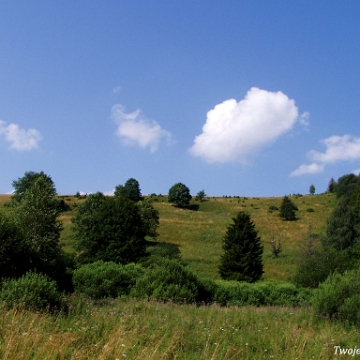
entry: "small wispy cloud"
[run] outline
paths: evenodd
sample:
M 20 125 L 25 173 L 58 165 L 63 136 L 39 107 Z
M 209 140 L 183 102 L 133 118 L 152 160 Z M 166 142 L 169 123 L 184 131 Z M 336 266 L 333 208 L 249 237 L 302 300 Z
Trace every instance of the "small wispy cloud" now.
M 6 139 L 4 140 L 10 143 L 9 148 L 14 150 L 23 151 L 29 151 L 38 148 L 38 143 L 42 138 L 39 131 L 35 129 L 28 129 L 26 130 L 19 127 L 19 125 L 12 123 L 6 126 L 6 122 L 0 120 L 0 134 Z
M 117 86 L 113 88 L 112 92 L 115 94 L 121 91 L 121 86 Z
M 150 152 L 155 152 L 159 145 L 160 141 L 164 139 L 168 144 L 172 142 L 172 137 L 171 133 L 163 129 L 156 121 L 147 119 L 142 113 L 140 109 L 138 109 L 131 113 L 125 113 L 125 106 L 118 104 L 112 107 L 111 118 L 117 123 L 118 127 L 116 131 L 116 135 L 119 136 L 126 145 L 137 145 L 143 148 L 150 148 Z
M 280 91 L 276 92 L 272 92 L 253 87 L 248 92 L 244 99 L 238 102 L 234 99 L 227 100 L 217 105 L 207 113 L 207 118 L 202 130 L 201 134 L 195 137 L 194 143 L 189 152 L 194 156 L 200 157 L 209 163 L 238 161 L 245 162 L 249 155 L 253 155 L 272 143 L 278 138 L 290 130 L 298 120 L 298 109 L 295 105 L 294 101 Z M 308 113 L 304 113 L 299 121 L 307 125 Z
M 322 172 L 327 164 L 332 164 L 341 161 L 351 161 L 360 160 L 360 138 L 349 135 L 345 135 L 341 136 L 332 136 L 321 141 L 321 142 L 326 148 L 325 152 L 321 152 L 312 150 L 307 155 L 311 162 L 313 163 L 309 165 L 303 164 L 297 169 L 292 172 L 289 176 L 296 176 L 315 173 Z M 319 171 L 315 171 L 316 168 Z
M 304 126 L 307 127 L 310 125 L 309 116 L 310 118 L 310 113 L 308 112 L 304 112 L 304 113 L 300 115 L 299 119 L 299 123 Z

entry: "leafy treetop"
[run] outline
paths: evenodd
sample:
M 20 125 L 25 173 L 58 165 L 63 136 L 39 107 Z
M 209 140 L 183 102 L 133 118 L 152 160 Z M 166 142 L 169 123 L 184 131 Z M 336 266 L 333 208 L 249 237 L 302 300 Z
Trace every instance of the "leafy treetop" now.
M 189 188 L 185 185 L 179 182 L 179 183 L 174 184 L 170 189 L 168 195 L 168 200 L 170 203 L 174 203 L 176 206 L 180 207 L 184 207 L 189 204 L 192 197 L 190 194 L 190 192 Z

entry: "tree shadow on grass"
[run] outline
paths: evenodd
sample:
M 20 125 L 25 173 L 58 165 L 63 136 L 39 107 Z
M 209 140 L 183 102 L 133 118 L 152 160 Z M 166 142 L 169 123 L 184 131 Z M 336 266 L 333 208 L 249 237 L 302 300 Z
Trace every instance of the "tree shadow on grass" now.
M 176 206 L 178 205 L 173 204 L 174 207 L 180 209 L 195 211 L 198 211 L 200 207 L 200 205 L 198 204 L 191 204 L 180 206 Z
M 146 241 L 146 244 L 149 255 L 167 257 L 173 259 L 177 259 L 181 258 L 181 253 L 179 249 L 179 246 L 175 244 L 163 242 L 150 241 Z

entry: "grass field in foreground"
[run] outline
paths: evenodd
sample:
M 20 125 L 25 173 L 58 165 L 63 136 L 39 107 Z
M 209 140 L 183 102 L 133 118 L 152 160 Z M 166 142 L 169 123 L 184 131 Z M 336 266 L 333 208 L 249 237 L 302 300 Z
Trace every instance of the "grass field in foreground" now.
M 101 306 L 83 302 L 81 312 L 75 308 L 72 316 L 39 314 L 20 310 L 0 310 L 1 350 L 1 360 L 19 360 L 74 359 L 78 360 L 103 359 L 155 359 L 201 360 L 212 359 L 254 360 L 261 359 L 287 360 L 304 359 L 335 359 L 334 346 L 353 348 L 359 345 L 359 336 L 355 329 L 323 319 L 316 321 L 312 317 L 310 308 L 247 307 L 239 308 L 234 307 L 222 308 L 217 305 L 204 306 L 165 304 L 153 301 L 115 300 Z M 342 355 L 340 359 L 349 359 L 348 355 Z

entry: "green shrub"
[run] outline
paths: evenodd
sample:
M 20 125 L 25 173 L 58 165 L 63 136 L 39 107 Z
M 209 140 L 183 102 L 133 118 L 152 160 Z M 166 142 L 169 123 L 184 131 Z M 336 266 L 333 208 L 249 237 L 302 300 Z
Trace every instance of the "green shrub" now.
M 268 212 L 271 213 L 275 211 L 277 211 L 280 209 L 278 207 L 274 205 L 270 205 L 268 209 Z
M 222 305 L 233 305 L 244 306 L 248 305 L 261 306 L 275 305 L 276 306 L 299 306 L 309 301 L 311 293 L 309 289 L 298 288 L 294 285 L 290 283 L 278 283 L 267 281 L 254 283 L 253 284 L 242 282 L 232 286 L 218 286 L 215 290 L 214 301 Z
M 319 288 L 314 291 L 312 302 L 313 307 L 316 315 L 323 315 L 328 316 L 331 318 L 337 318 L 355 325 L 360 325 L 360 269 L 347 271 L 343 274 L 335 273 L 329 276 L 324 283 L 320 284 Z
M 314 212 L 314 209 L 312 208 L 308 208 L 307 207 L 306 212 Z
M 165 302 L 169 300 L 179 303 L 193 303 L 201 301 L 201 291 L 206 289 L 202 288 L 200 282 L 194 274 L 182 264 L 179 260 L 166 258 L 153 257 L 150 267 L 145 271 L 144 275 L 137 280 L 136 284 L 131 291 L 131 295 L 138 298 L 142 298 L 146 297 L 150 298 L 154 298 Z
M 117 264 L 113 262 L 108 262 L 98 261 L 93 263 L 87 264 L 74 271 L 73 276 L 74 291 L 83 294 L 93 299 L 112 298 L 128 295 L 132 286 L 134 286 L 137 278 L 141 275 L 143 271 L 141 267 L 132 263 L 127 265 Z
M 51 311 L 56 309 L 60 309 L 62 305 L 62 296 L 58 289 L 55 281 L 51 280 L 48 276 L 39 273 L 29 272 L 18 279 L 3 280 L 0 296 L 0 300 L 5 303 L 7 307 L 18 306 L 33 310 L 42 310 L 47 309 Z
M 336 271 L 342 273 L 346 270 L 353 269 L 358 262 L 346 251 L 339 251 L 329 248 L 316 252 L 311 256 L 307 258 L 301 263 L 299 265 L 296 273 L 293 279 L 294 282 L 297 286 L 315 288 L 331 274 Z

